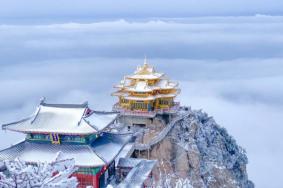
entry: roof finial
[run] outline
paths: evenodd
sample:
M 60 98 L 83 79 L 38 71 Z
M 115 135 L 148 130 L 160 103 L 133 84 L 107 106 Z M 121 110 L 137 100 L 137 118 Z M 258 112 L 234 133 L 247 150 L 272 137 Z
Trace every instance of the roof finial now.
M 40 104 L 43 104 L 45 102 L 46 98 L 44 96 L 40 98 Z
M 147 65 L 147 58 L 145 54 L 144 61 L 144 65 Z

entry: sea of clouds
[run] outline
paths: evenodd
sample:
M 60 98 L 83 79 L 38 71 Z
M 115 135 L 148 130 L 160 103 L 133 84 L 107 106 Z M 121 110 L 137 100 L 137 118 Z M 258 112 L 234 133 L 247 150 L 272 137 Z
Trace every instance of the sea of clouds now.
M 0 24 L 0 124 L 7 123 L 27 116 L 33 112 L 38 104 L 41 97 L 46 96 L 47 102 L 66 103 L 80 103 L 87 100 L 92 108 L 100 110 L 110 110 L 115 101 L 110 95 L 113 90 L 112 86 L 120 81 L 125 74 L 129 74 L 133 72 L 136 66 L 142 64 L 144 55 L 147 55 L 149 63 L 154 65 L 156 69 L 166 73 L 173 79 L 179 81 L 182 91 L 178 99 L 185 105 L 189 105 L 196 109 L 202 109 L 215 118 L 220 125 L 226 128 L 242 147 L 246 149 L 249 160 L 248 171 L 250 179 L 259 187 L 279 187 L 283 184 L 280 180 L 282 165 L 283 143 L 281 138 L 283 117 L 283 17 L 277 17 L 259 15 L 251 17 L 211 17 L 180 19 L 155 19 L 134 21 L 124 20 L 119 20 L 84 23 L 9 25 Z M 22 139 L 21 134 L 0 131 L 0 148 L 4 148 Z

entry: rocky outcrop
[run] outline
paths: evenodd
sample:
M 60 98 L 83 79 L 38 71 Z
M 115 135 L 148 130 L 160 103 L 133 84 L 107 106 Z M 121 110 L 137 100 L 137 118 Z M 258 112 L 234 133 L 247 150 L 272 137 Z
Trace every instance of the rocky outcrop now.
M 159 143 L 153 146 L 150 150 L 137 153 L 141 157 L 160 160 L 158 167 L 154 172 L 154 174 L 159 186 L 166 187 L 175 187 L 180 179 L 186 180 L 192 187 L 201 188 L 205 187 L 214 188 L 224 187 L 231 188 L 237 187 L 246 188 L 253 188 L 254 185 L 248 178 L 246 167 L 248 160 L 244 149 L 237 145 L 236 141 L 229 135 L 225 129 L 216 124 L 213 118 L 201 111 L 193 111 L 189 109 L 185 110 L 179 112 L 189 114 L 176 124 L 168 135 Z

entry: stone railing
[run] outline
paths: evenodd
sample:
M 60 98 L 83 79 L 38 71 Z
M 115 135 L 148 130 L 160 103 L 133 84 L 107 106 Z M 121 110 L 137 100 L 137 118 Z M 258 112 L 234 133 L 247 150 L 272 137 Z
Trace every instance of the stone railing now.
M 146 144 L 136 143 L 135 145 L 135 149 L 141 151 L 150 149 L 152 146 L 158 143 L 164 139 L 165 137 L 170 131 L 177 123 L 178 122 L 182 120 L 187 114 L 185 115 L 179 115 L 173 119 L 170 123 L 168 123 L 164 129 L 148 143 Z

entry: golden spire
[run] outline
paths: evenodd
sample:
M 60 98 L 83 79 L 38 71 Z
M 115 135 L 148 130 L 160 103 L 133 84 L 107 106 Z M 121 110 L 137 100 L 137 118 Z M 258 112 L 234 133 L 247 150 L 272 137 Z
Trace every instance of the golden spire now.
M 147 66 L 147 58 L 145 54 L 144 61 L 144 66 Z

